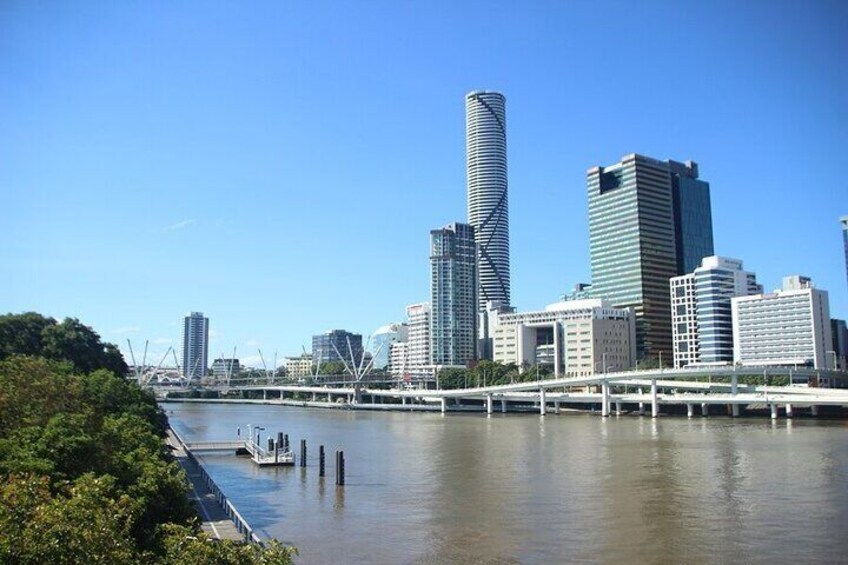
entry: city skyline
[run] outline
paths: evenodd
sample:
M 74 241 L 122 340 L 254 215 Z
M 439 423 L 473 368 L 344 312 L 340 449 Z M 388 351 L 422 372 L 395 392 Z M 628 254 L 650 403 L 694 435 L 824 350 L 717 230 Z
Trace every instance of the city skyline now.
M 211 317 L 210 358 L 233 350 L 248 364 L 259 364 L 255 349 L 296 356 L 313 335 L 338 326 L 367 335 L 382 325 L 404 319 L 404 307 L 429 297 L 426 232 L 464 215 L 466 194 L 462 95 L 474 89 L 495 90 L 509 98 L 511 301 L 520 311 L 538 309 L 590 278 L 585 170 L 596 163 L 610 163 L 629 153 L 697 161 L 711 189 L 715 255 L 741 258 L 769 292 L 788 274 L 806 274 L 829 293 L 833 318 L 848 317 L 848 292 L 839 217 L 848 212 L 848 199 L 836 164 L 847 141 L 843 100 L 848 92 L 847 78 L 833 73 L 848 45 L 840 32 L 846 9 L 835 2 L 810 8 L 771 5 L 687 7 L 657 4 L 641 7 L 541 6 L 471 15 L 472 7 L 339 6 L 326 10 L 262 5 L 250 12 L 224 7 L 135 7 L 5 5 L 0 19 L 1 123 L 0 197 L 9 210 L 10 237 L 2 244 L 4 311 L 79 317 L 126 352 L 126 338 L 151 341 L 151 358 L 180 343 L 180 313 L 198 309 Z M 477 53 L 472 47 L 492 36 L 500 37 L 497 48 Z M 640 64 L 618 67 L 624 51 Z M 591 24 L 600 18 L 610 23 L 601 34 Z

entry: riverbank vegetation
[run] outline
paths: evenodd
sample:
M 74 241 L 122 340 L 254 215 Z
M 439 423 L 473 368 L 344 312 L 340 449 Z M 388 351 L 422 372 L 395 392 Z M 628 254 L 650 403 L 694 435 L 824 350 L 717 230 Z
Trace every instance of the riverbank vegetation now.
M 213 541 L 200 531 L 196 512 L 187 497 L 188 487 L 184 473 L 163 441 L 168 423 L 152 396 L 113 371 L 124 363 L 116 347 L 102 343 L 94 331 L 75 320 L 60 322 L 34 314 L 0 316 L 0 563 L 38 564 L 49 563 L 76 564 L 291 564 L 294 551 L 273 541 L 268 548 L 228 541 Z

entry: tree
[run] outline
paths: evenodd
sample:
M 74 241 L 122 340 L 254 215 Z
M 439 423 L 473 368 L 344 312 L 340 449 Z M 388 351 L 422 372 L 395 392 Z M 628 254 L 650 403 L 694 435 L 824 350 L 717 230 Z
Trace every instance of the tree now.
M 45 328 L 56 324 L 56 320 L 46 317 L 34 312 L 28 312 L 21 314 L 7 314 L 0 317 L 0 360 L 15 354 L 22 355 L 41 355 L 43 347 L 42 335 Z
M 42 355 L 49 359 L 70 361 L 78 371 L 85 373 L 104 368 L 122 376 L 128 369 L 119 351 L 114 345 L 102 343 L 98 334 L 91 328 L 82 324 L 75 318 L 66 318 L 62 323 L 48 326 L 42 331 L 43 345 Z

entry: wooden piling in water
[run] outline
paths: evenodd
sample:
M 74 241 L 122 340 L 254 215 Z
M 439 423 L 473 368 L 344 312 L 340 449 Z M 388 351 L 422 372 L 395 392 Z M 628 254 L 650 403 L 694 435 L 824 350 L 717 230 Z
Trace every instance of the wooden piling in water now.
M 344 452 L 340 450 L 336 450 L 336 486 L 344 486 L 345 482 L 344 454 Z
M 325 453 L 324 446 L 320 444 L 319 449 L 319 477 L 325 477 Z
M 306 439 L 301 439 L 300 446 L 300 467 L 306 467 L 307 451 Z

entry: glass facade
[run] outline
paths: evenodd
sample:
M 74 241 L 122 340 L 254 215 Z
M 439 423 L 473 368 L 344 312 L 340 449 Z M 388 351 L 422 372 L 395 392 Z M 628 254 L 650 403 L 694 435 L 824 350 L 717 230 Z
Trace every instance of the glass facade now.
M 333 330 L 324 334 L 314 335 L 312 339 L 312 358 L 314 363 L 341 362 L 351 363 L 351 352 L 357 366 L 361 363 L 363 353 L 362 336 L 342 330 Z
M 840 218 L 843 234 L 843 239 L 845 260 L 846 270 L 846 277 L 848 277 L 848 216 L 844 216 Z
M 710 190 L 710 184 L 698 178 L 698 164 L 691 161 L 684 163 L 669 161 L 671 175 L 675 225 L 675 239 L 677 251 L 677 268 L 678 274 L 690 273 L 700 265 L 703 258 L 714 255 L 713 233 L 712 228 Z
M 592 279 L 591 295 L 608 299 L 617 308 L 630 307 L 635 312 L 637 358 L 658 357 L 661 351 L 670 356 L 672 351 L 669 279 L 677 274 L 677 267 L 671 180 L 668 163 L 632 154 L 610 167 L 594 167 L 587 172 L 589 215 L 590 249 Z
M 453 223 L 441 229 L 431 231 L 431 352 L 433 365 L 465 365 L 477 357 L 477 257 L 473 226 L 467 224 Z
M 208 368 L 208 354 L 209 320 L 200 312 L 191 312 L 184 320 L 183 330 L 182 365 L 183 375 L 188 378 L 198 378 L 206 375 Z

